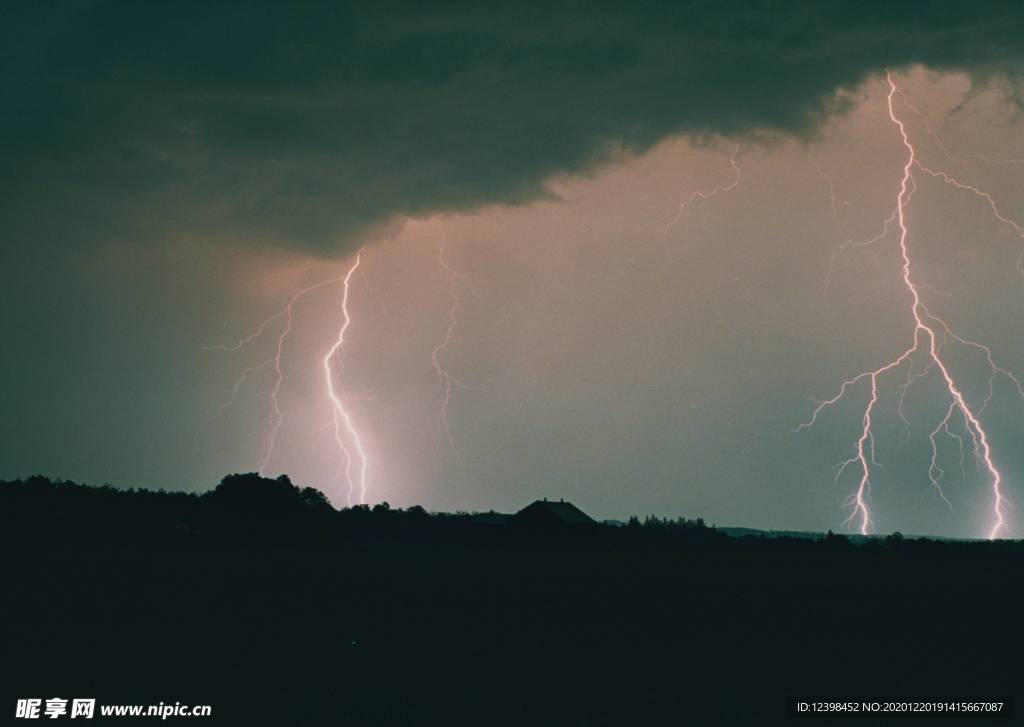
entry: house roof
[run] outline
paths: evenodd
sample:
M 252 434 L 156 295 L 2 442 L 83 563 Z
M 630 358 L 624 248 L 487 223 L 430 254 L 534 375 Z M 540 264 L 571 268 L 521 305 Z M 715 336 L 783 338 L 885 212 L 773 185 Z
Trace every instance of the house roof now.
M 515 518 L 521 520 L 545 520 L 553 522 L 558 522 L 569 525 L 591 524 L 595 521 L 571 503 L 562 500 L 556 501 L 538 500 L 515 514 Z

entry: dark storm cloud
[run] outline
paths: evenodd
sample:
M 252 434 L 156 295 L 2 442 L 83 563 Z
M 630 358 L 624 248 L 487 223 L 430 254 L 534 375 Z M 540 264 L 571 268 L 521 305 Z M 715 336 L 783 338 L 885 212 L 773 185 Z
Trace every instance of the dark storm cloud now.
M 108 240 L 148 242 L 196 236 L 304 247 L 319 251 L 345 250 L 345 241 L 398 215 L 465 209 L 496 202 L 517 203 L 545 194 L 544 181 L 553 174 L 591 170 L 617 148 L 642 151 L 669 134 L 744 134 L 768 130 L 807 134 L 828 109 L 837 88 L 852 86 L 874 71 L 919 62 L 935 67 L 1015 74 L 1024 53 L 1024 16 L 1017 2 L 859 3 L 565 3 L 554 9 L 520 3 L 378 3 L 368 4 L 84 2 L 7 11 L 2 56 L 3 121 L 2 220 L 6 242 L 48 245 Z

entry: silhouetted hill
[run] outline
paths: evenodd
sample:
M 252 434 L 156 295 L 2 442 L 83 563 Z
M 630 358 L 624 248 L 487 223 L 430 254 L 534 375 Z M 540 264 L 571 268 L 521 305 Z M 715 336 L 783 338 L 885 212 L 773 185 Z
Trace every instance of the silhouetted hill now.
M 109 704 L 211 703 L 217 724 L 425 724 L 788 724 L 786 699 L 1005 699 L 1019 692 L 1019 658 L 1024 642 L 1017 624 L 1024 561 L 1022 543 L 941 542 L 893 536 L 854 543 L 845 537 L 731 537 L 696 520 L 631 519 L 623 526 L 586 523 L 564 527 L 522 528 L 505 518 L 375 506 L 335 509 L 314 489 L 243 473 L 202 495 L 91 487 L 39 478 L 0 484 L 0 635 L 5 648 L 4 710 L 18 697 L 89 696 Z
M 596 523 L 569 502 L 537 502 L 514 516 L 495 513 L 429 513 L 419 506 L 395 510 L 386 503 L 336 510 L 319 489 L 295 486 L 286 475 L 273 479 L 252 473 L 229 475 L 214 489 L 203 494 L 157 492 L 139 489 L 121 490 L 32 477 L 22 481 L 0 482 L 0 521 L 5 539 L 23 543 L 33 542 L 148 546 L 329 546 L 384 539 L 400 542 L 476 543 L 487 541 L 531 545 L 537 540 L 570 538 L 582 547 L 603 542 L 628 543 L 677 541 L 702 542 L 725 538 L 697 521 L 649 518 L 641 524 L 635 517 L 625 529 Z
M 903 549 L 909 551 L 974 544 L 969 552 L 1021 549 L 1020 542 L 992 543 L 949 539 L 893 537 L 873 538 L 802 532 L 708 527 L 702 519 L 631 518 L 627 523 L 594 521 L 569 502 L 537 501 L 513 516 L 499 513 L 430 513 L 418 506 L 398 510 L 386 504 L 335 509 L 319 489 L 295 486 L 286 475 L 272 479 L 249 473 L 227 475 L 213 490 L 200 494 L 91 486 L 37 476 L 17 481 L 0 481 L 0 538 L 18 543 L 119 544 L 130 546 L 331 546 L 368 540 L 423 541 L 479 543 L 484 540 L 530 547 L 535 540 L 563 539 L 579 547 L 602 546 L 712 547 L 716 549 L 833 549 L 855 544 L 865 548 Z

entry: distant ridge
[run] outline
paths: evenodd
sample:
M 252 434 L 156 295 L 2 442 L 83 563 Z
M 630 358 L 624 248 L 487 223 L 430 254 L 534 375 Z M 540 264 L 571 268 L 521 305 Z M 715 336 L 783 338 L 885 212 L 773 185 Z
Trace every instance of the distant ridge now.
M 817 531 L 765 530 L 743 527 L 727 527 L 717 526 L 715 530 L 732 537 L 743 537 L 748 536 L 768 538 L 787 538 L 820 539 L 826 536 L 826 533 Z M 974 538 L 961 538 L 931 535 L 909 534 L 903 534 L 903 538 L 914 539 L 925 539 L 944 542 L 974 542 L 984 539 Z M 859 534 L 839 533 L 853 542 L 860 542 L 887 538 L 891 534 L 863 535 Z

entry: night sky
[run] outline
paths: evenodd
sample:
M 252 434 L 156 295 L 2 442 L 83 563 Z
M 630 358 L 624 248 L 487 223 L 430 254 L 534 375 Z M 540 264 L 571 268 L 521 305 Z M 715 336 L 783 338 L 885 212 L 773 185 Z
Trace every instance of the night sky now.
M 915 341 L 912 296 L 903 281 L 897 210 L 901 198 L 914 284 L 937 332 L 941 359 L 982 428 L 1006 499 L 1000 536 L 1024 537 L 1024 402 L 1012 377 L 1024 377 L 1021 306 L 1024 301 L 1024 124 L 1021 120 L 1024 19 L 1019 3 L 566 3 L 554 8 L 526 3 L 145 3 L 84 1 L 10 6 L 1 29 L 0 328 L 0 479 L 40 473 L 94 483 L 202 491 L 230 472 L 260 470 L 321 488 L 339 507 L 350 502 L 342 445 L 356 458 L 350 432 L 336 424 L 324 363 L 345 321 L 343 280 L 361 254 L 348 286 L 349 325 L 327 370 L 366 455 L 366 501 L 441 510 L 515 510 L 539 497 L 565 497 L 599 519 L 653 513 L 763 528 L 856 531 L 860 462 L 836 469 L 856 454 L 872 386 L 861 378 L 811 428 L 794 431 L 847 380 L 896 360 Z M 911 358 L 879 376 L 868 439 L 870 531 L 984 537 L 993 526 L 993 477 L 972 450 L 979 434 L 952 401 L 924 343 Z M 889 103 L 920 163 L 904 178 L 909 153 Z

